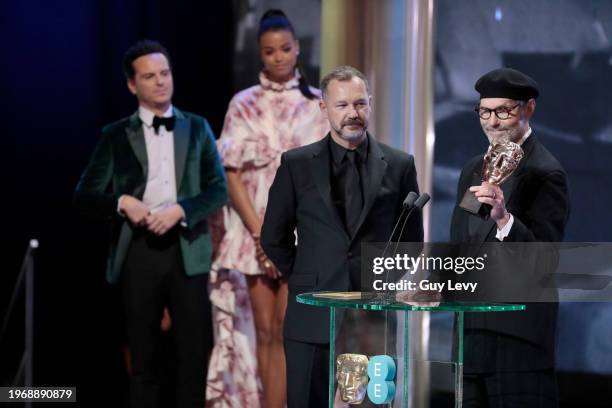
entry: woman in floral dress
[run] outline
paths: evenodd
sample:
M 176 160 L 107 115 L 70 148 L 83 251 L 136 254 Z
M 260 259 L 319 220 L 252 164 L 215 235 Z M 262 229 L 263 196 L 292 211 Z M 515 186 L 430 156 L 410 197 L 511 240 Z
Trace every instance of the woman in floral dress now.
M 257 388 L 258 373 L 263 387 L 263 403 L 267 408 L 284 407 L 286 400 L 285 362 L 282 335 L 282 325 L 286 307 L 288 290 L 286 281 L 261 249 L 259 238 L 270 187 L 284 151 L 317 141 L 328 132 L 328 123 L 321 115 L 319 105 L 320 91 L 309 86 L 298 65 L 299 45 L 292 24 L 281 10 L 268 10 L 261 19 L 258 36 L 263 69 L 259 76 L 259 84 L 239 92 L 231 100 L 218 146 L 226 170 L 231 203 L 223 209 L 223 221 L 224 233 L 218 246 L 211 276 L 211 301 L 215 307 L 216 341 L 210 363 L 207 388 L 209 406 L 258 407 L 261 401 Z M 252 326 L 254 322 L 256 347 L 253 347 Z M 256 349 L 256 365 L 253 353 Z

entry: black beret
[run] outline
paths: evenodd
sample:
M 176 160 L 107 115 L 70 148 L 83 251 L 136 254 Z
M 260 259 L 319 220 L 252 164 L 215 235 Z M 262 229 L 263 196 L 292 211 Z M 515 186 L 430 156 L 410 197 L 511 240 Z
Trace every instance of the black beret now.
M 480 98 L 503 98 L 526 101 L 532 98 L 537 98 L 539 94 L 537 83 L 532 78 L 517 70 L 510 68 L 499 68 L 491 71 L 479 78 L 475 85 L 475 90 L 480 93 Z

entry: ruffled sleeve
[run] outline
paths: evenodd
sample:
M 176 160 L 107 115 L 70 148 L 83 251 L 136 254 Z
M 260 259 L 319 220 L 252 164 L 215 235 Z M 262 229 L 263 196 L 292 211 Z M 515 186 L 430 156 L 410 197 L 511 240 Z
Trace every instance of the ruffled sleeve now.
M 230 103 L 225 119 L 224 127 L 221 136 L 217 142 L 217 146 L 225 167 L 229 167 L 241 169 L 247 166 L 260 167 L 266 165 L 280 156 L 281 150 L 277 140 L 271 136 L 275 132 L 273 123 L 268 123 L 265 113 L 267 103 L 260 88 L 255 87 L 237 94 Z
M 248 137 L 249 129 L 244 116 L 239 107 L 238 99 L 238 95 L 231 100 L 225 117 L 223 129 L 220 137 L 217 142 L 217 147 L 221 158 L 225 167 L 230 167 L 239 169 L 243 167 L 245 145 L 244 140 Z

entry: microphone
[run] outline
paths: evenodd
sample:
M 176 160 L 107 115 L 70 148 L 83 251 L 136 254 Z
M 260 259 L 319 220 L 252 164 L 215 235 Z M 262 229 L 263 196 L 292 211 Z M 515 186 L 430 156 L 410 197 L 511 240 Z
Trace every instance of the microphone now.
M 404 223 L 402 224 L 402 228 L 400 231 L 398 239 L 393 250 L 393 255 L 391 255 L 392 259 L 397 253 L 397 249 L 402 238 L 402 234 L 404 233 L 404 229 L 414 210 L 422 210 L 425 205 L 432 198 L 426 193 L 422 193 L 414 202 L 414 204 L 404 219 Z M 385 275 L 385 282 L 389 282 L 389 270 Z
M 430 199 L 431 198 L 429 194 L 427 193 L 422 193 L 416 200 L 414 203 L 414 207 L 419 209 L 420 211 Z
M 403 207 L 399 217 L 391 233 L 383 251 L 381 255 L 383 258 L 385 254 L 401 221 L 402 218 L 406 211 L 411 211 L 414 206 L 416 201 L 420 197 L 415 191 L 410 191 L 403 202 L 402 207 Z
M 404 201 L 403 204 L 404 209 L 409 209 L 413 207 L 415 203 L 415 202 L 419 197 L 419 196 L 416 192 L 412 191 L 410 191 Z
M 429 194 L 423 193 L 417 196 L 417 193 L 411 192 L 408 196 L 404 202 L 406 205 L 410 204 L 410 209 L 409 207 L 408 213 L 404 219 L 393 253 L 392 257 L 395 257 L 403 232 L 408 220 L 412 214 L 416 209 L 421 210 L 426 204 L 430 199 Z M 395 227 L 381 256 L 384 257 L 386 251 L 393 237 L 395 231 Z M 385 277 L 385 282 L 388 282 L 389 276 L 389 271 L 387 270 Z M 396 225 L 397 226 L 401 220 L 401 215 Z M 408 209 L 407 205 L 404 209 Z
M 407 222 L 410 217 L 415 209 L 421 210 L 427 204 L 431 198 L 429 194 L 424 192 L 414 201 L 414 204 L 410 210 L 405 218 L 400 231 L 399 236 L 400 240 Z M 398 239 L 392 256 L 395 256 L 400 241 Z

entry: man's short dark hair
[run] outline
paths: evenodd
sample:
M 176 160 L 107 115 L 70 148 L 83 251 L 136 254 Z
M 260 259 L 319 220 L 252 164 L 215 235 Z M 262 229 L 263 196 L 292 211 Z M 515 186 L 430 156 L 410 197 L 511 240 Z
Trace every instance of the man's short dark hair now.
M 172 68 L 171 60 L 167 49 L 159 42 L 152 40 L 145 39 L 139 41 L 130 47 L 126 52 L 123 59 L 123 69 L 124 73 L 128 79 L 133 79 L 135 75 L 135 71 L 133 65 L 133 61 L 142 56 L 150 54 L 159 53 L 163 54 L 168 61 L 170 68 Z
M 350 66 L 344 65 L 335 68 L 329 73 L 322 78 L 320 82 L 320 89 L 322 93 L 322 97 L 325 98 L 327 93 L 327 89 L 329 84 L 332 80 L 345 81 L 349 81 L 354 77 L 358 77 L 365 83 L 368 95 L 370 94 L 370 89 L 368 81 L 364 74 L 355 68 Z

